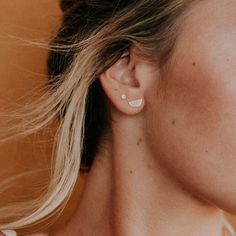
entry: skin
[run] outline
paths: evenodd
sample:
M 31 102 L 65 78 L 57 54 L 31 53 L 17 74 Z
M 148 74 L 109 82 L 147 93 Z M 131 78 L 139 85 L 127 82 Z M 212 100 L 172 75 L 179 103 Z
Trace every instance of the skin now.
M 68 223 L 66 227 L 51 235 L 105 235 L 126 236 L 131 235 L 200 236 L 222 236 L 223 210 L 236 214 L 236 141 L 235 137 L 236 131 L 236 27 L 236 0 L 206 0 L 194 5 L 189 11 L 183 23 L 181 32 L 172 58 L 165 70 L 159 67 L 157 63 L 150 63 L 136 56 L 137 49 L 132 48 L 127 56 L 116 63 L 100 76 L 100 80 L 110 102 L 113 120 L 112 130 L 102 142 L 81 198 L 75 213 Z M 129 106 L 128 101 L 143 97 L 144 101 L 140 107 L 134 108 Z M 120 99 L 121 94 L 127 94 L 127 100 Z

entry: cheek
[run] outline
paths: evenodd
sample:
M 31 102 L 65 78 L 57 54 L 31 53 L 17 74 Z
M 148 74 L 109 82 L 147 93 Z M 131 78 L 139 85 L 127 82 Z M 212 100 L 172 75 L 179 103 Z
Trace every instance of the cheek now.
M 174 178 L 184 184 L 187 189 L 197 195 L 209 200 L 215 204 L 228 211 L 234 213 L 236 212 L 236 147 L 236 78 L 234 75 L 234 69 L 230 71 L 227 63 L 218 60 L 210 60 L 210 52 L 204 61 L 197 57 L 186 58 L 170 76 L 163 80 L 166 93 L 161 99 L 156 99 L 156 103 L 152 105 L 152 113 L 147 120 L 147 124 L 149 132 L 147 137 L 152 149 L 160 164 L 168 170 Z

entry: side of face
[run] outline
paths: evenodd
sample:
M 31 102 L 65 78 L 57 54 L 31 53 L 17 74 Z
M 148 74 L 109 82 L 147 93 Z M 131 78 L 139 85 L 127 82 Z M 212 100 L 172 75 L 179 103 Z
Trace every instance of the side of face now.
M 150 89 L 146 96 L 148 103 L 146 124 L 147 128 L 146 137 L 152 151 L 161 163 L 175 179 L 181 182 L 192 193 L 231 213 L 236 214 L 236 86 L 236 0 L 205 0 L 193 5 L 183 23 L 182 29 L 172 58 L 168 65 L 170 70 L 164 74 L 162 79 L 158 80 L 157 86 Z

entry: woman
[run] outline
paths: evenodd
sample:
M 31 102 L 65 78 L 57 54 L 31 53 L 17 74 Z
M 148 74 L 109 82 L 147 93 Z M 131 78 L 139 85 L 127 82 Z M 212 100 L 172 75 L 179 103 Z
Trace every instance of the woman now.
M 21 116 L 31 121 L 27 130 L 19 130 L 19 125 L 12 128 L 12 132 L 2 140 L 21 134 L 28 134 L 40 129 L 56 118 L 60 119 L 51 184 L 47 194 L 30 205 L 34 211 L 21 219 L 1 225 L 1 229 L 18 229 L 42 220 L 56 209 L 63 209 L 73 189 L 80 170 L 85 166 L 89 170 L 88 179 L 77 208 L 65 227 L 48 235 L 108 236 L 113 235 L 215 236 L 235 235 L 233 230 L 224 218 L 223 210 L 236 215 L 236 158 L 236 124 L 235 120 L 236 94 L 236 22 L 235 18 L 236 4 L 235 0 L 135 0 L 131 1 L 67 0 L 61 2 L 64 18 L 60 31 L 51 44 L 51 52 L 48 59 L 50 96 L 44 96 L 30 107 L 26 107 Z

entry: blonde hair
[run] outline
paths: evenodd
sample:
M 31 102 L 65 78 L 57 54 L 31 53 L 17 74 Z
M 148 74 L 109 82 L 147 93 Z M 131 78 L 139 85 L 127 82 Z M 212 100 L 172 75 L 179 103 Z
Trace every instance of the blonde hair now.
M 102 128 L 98 132 L 93 149 L 95 151 L 100 137 L 110 126 L 109 113 L 105 97 L 97 79 L 99 74 L 111 65 L 121 56 L 123 52 L 131 46 L 136 46 L 147 59 L 156 58 L 163 67 L 171 56 L 177 39 L 181 21 L 187 8 L 194 1 L 178 0 L 155 1 L 151 0 L 130 0 L 116 1 L 106 0 L 102 1 L 96 0 L 87 1 L 83 0 L 66 0 L 61 2 L 61 7 L 64 12 L 63 22 L 57 35 L 48 46 L 36 42 L 36 46 L 49 48 L 50 52 L 48 60 L 49 76 L 49 83 L 45 85 L 43 95 L 35 101 L 19 109 L 7 112 L 2 112 L 1 115 L 16 121 L 7 123 L 1 129 L 1 143 L 12 138 L 25 136 L 37 132 L 59 118 L 59 124 L 55 138 L 54 158 L 51 167 L 51 177 L 50 184 L 46 193 L 38 198 L 26 203 L 20 203 L 0 208 L 0 229 L 18 229 L 44 221 L 53 215 L 59 215 L 65 207 L 72 193 L 79 174 L 82 159 L 91 165 L 93 156 L 88 149 L 90 139 L 86 139 L 86 134 L 90 134 L 92 140 L 94 135 L 87 128 L 86 116 L 93 120 L 97 127 L 99 123 Z M 102 109 L 104 115 L 99 117 L 94 113 L 89 112 L 95 101 L 100 102 L 97 109 Z M 233 229 L 225 218 L 225 227 L 235 236 Z M 94 98 L 89 92 L 98 90 L 101 92 Z M 0 187 L 10 183 L 6 181 L 1 183 Z M 10 221 L 13 217 L 17 219 Z

